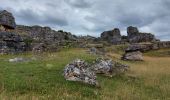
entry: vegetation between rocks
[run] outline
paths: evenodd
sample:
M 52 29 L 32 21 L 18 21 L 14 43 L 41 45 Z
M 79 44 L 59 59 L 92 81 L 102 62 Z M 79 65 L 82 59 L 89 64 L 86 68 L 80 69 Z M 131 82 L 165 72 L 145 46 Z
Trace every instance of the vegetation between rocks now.
M 47 53 L 41 54 L 39 59 L 35 61 L 20 63 L 9 63 L 8 60 L 12 57 L 25 57 L 30 58 L 34 56 L 30 53 L 26 53 L 17 55 L 6 55 L 0 56 L 0 99 L 11 100 L 40 100 L 44 100 L 48 99 L 53 100 L 91 100 L 95 99 L 102 100 L 151 100 L 155 99 L 162 100 L 166 100 L 170 99 L 170 62 L 170 58 L 166 57 L 156 57 L 144 56 L 145 62 L 121 61 L 118 58 L 122 55 L 112 53 L 111 57 L 115 60 L 121 62 L 130 66 L 130 70 L 124 75 L 117 76 L 110 78 L 100 75 L 98 75 L 98 79 L 101 85 L 101 88 L 92 87 L 88 85 L 84 85 L 83 83 L 66 81 L 62 75 L 65 65 L 70 62 L 76 58 L 80 58 L 85 60 L 90 63 L 95 60 L 97 56 L 87 54 L 86 50 L 80 49 L 66 49 L 56 53 Z

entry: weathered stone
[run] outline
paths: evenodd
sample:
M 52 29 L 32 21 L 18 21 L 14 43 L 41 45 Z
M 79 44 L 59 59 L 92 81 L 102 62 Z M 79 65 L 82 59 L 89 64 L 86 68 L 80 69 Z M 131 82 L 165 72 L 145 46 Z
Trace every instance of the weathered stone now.
M 159 49 L 170 48 L 170 41 L 161 41 L 153 43 L 153 49 Z
M 92 85 L 97 86 L 99 85 L 96 79 L 97 76 L 96 75 L 93 71 L 90 70 L 88 63 L 87 63 L 84 61 L 80 59 L 77 59 L 75 60 L 69 64 L 67 65 L 66 66 L 64 70 L 64 76 L 66 80 L 73 81 L 77 81 L 85 83 Z
M 98 59 L 97 59 L 95 63 L 92 67 L 93 71 L 95 71 L 95 73 L 104 74 L 111 77 L 119 74 L 125 73 L 128 69 L 129 67 L 126 65 L 124 65 L 118 62 L 116 62 L 110 59 L 106 59 L 100 58 Z
M 153 44 L 151 43 L 143 43 L 139 44 L 141 43 L 135 43 L 137 44 L 132 44 L 128 46 L 128 48 L 124 51 L 128 52 L 139 51 L 144 52 L 152 50 L 153 46 Z
M 106 52 L 104 48 L 97 48 L 93 47 L 89 49 L 89 53 L 91 54 L 100 55 L 105 55 Z
M 32 52 L 35 54 L 39 54 L 45 51 L 46 51 L 46 47 L 44 43 L 36 43 L 38 44 L 34 44 L 33 47 Z
M 118 28 L 114 28 L 116 29 L 110 31 L 106 31 L 101 34 L 101 37 L 102 39 L 114 44 L 120 44 L 121 42 L 121 37 L 120 30 Z
M 137 27 L 133 27 L 131 26 L 127 28 L 128 38 L 129 42 L 132 43 L 146 42 L 151 42 L 156 41 L 155 36 L 153 34 L 149 33 L 142 33 L 138 31 Z
M 0 12 L 0 25 L 4 26 L 6 29 L 14 29 L 16 26 L 15 19 L 12 14 L 12 13 L 9 12 L 5 10 L 1 11 Z
M 138 34 L 139 32 L 137 27 L 129 26 L 127 29 L 128 36 L 132 36 L 134 34 Z
M 143 57 L 141 52 L 139 51 L 135 51 L 131 52 L 127 52 L 122 56 L 122 60 L 126 60 L 135 61 L 143 61 Z
M 20 36 L 14 33 L 10 32 L 0 32 L 0 53 L 4 54 L 8 53 L 12 53 L 21 52 L 25 50 L 25 44 Z
M 50 42 L 50 43 L 55 41 L 56 43 L 56 41 L 69 40 L 74 40 L 77 38 L 69 32 L 59 31 L 52 30 L 50 27 L 32 26 L 29 26 L 17 25 L 16 30 L 17 31 L 21 33 L 25 33 L 31 36 L 34 40 L 39 41 L 43 42 L 42 41 Z
M 11 51 L 10 50 L 7 46 L 2 46 L 0 49 L 0 54 L 3 55 L 7 54 Z M 1 45 L 1 44 L 0 43 L 0 45 Z

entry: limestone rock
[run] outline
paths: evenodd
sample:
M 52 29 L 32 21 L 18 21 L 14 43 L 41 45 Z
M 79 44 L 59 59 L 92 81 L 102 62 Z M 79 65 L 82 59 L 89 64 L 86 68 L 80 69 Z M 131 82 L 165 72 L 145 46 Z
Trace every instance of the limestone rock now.
M 4 54 L 9 53 L 14 53 L 21 52 L 25 50 L 25 44 L 20 36 L 12 32 L 0 32 L 0 53 Z
M 131 52 L 127 52 L 123 55 L 122 60 L 126 60 L 135 61 L 143 61 L 143 57 L 141 52 L 139 51 L 135 51 Z
M 127 29 L 128 36 L 132 36 L 134 34 L 138 34 L 139 32 L 137 27 L 129 26 Z
M 137 43 L 129 45 L 127 49 L 124 51 L 128 52 L 139 51 L 144 52 L 149 51 L 153 49 L 153 44 L 151 43 L 145 43 L 139 44 L 141 43 Z
M 89 53 L 91 54 L 100 55 L 105 55 L 106 51 L 104 48 L 97 48 L 93 47 L 89 49 Z
M 1 11 L 0 12 L 0 25 L 3 25 L 5 28 L 10 29 L 14 29 L 16 26 L 15 19 L 12 14 L 12 13 L 9 12 L 5 10 Z
M 101 37 L 102 39 L 114 44 L 120 44 L 121 42 L 121 37 L 120 30 L 117 28 L 114 29 L 110 31 L 106 31 L 101 34 Z
M 96 75 L 93 71 L 90 70 L 88 63 L 87 63 L 84 61 L 80 59 L 77 59 L 75 60 L 69 64 L 67 65 L 66 66 L 64 70 L 64 76 L 66 80 L 73 81 L 77 81 L 85 83 L 92 85 L 97 86 L 99 85 L 96 79 L 97 76 Z
M 153 43 L 153 49 L 159 49 L 170 48 L 170 41 L 160 41 Z
M 128 70 L 129 67 L 126 65 L 122 64 L 118 62 L 116 62 L 110 59 L 106 59 L 100 58 L 98 59 L 97 59 L 95 63 L 92 67 L 93 71 L 95 71 L 95 73 L 104 74 L 107 76 L 113 77 L 112 76 L 124 73 Z
M 32 51 L 34 54 L 39 54 L 45 51 L 46 49 L 46 47 L 44 43 L 36 43 L 38 44 L 34 44 Z
M 53 42 L 65 40 L 75 40 L 76 38 L 77 37 L 73 35 L 69 32 L 59 31 L 52 30 L 50 27 L 46 27 L 36 26 L 38 25 L 34 26 L 29 26 L 17 25 L 16 30 L 17 31 L 21 33 L 24 33 L 31 36 L 34 40 L 38 41 L 42 41 L 40 42 L 44 41 L 52 43 Z
M 138 31 L 137 27 L 133 27 L 131 26 L 127 28 L 128 38 L 129 42 L 132 43 L 146 42 L 151 42 L 156 41 L 156 39 L 154 35 L 150 33 L 142 33 Z

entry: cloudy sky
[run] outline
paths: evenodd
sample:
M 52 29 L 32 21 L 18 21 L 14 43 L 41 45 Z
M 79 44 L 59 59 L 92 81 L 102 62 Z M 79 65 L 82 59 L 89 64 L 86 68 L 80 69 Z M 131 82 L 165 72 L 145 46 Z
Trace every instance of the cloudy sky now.
M 73 34 L 80 35 L 86 35 L 99 36 L 103 31 L 110 30 L 114 28 L 120 28 L 122 34 L 127 35 L 126 28 L 129 26 L 134 26 L 138 27 L 141 32 L 150 32 L 154 34 L 159 38 L 163 40 L 170 40 L 170 0 L 0 0 L 0 10 L 5 9 L 11 11 L 14 15 L 16 19 L 17 24 L 32 25 L 36 25 L 49 26 L 57 30 L 61 29 L 72 32 Z

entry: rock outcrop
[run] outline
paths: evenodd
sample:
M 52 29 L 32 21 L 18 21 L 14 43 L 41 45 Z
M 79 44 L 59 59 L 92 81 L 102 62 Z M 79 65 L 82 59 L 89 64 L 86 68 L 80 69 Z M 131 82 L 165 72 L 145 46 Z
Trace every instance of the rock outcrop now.
M 6 32 L 0 32 L 0 53 L 3 54 L 7 54 L 12 53 L 21 52 L 25 50 L 25 44 L 20 36 L 14 33 Z
M 153 43 L 152 48 L 155 49 L 159 49 L 170 48 L 170 41 L 161 41 Z
M 42 43 L 42 41 L 55 42 L 55 41 L 58 42 L 66 40 L 76 40 L 76 36 L 73 35 L 69 32 L 65 32 L 61 30 L 57 31 L 53 30 L 49 27 L 33 26 L 29 26 L 17 25 L 16 30 L 16 31 L 20 33 L 24 33 L 30 36 L 32 36 L 30 37 L 37 41 L 41 41 Z
M 145 43 L 140 43 L 130 44 L 126 50 L 124 51 L 127 52 L 131 52 L 135 51 L 146 52 L 148 51 L 161 49 L 170 48 L 170 41 L 159 41 L 159 42 Z
M 153 49 L 153 44 L 155 43 L 134 43 L 136 44 L 132 44 L 128 46 L 128 49 L 127 47 L 125 51 L 128 52 L 138 51 L 143 52 L 149 51 Z M 156 47 L 155 46 L 155 48 L 156 48 Z
M 139 32 L 137 27 L 133 27 L 131 26 L 127 28 L 128 37 L 128 41 L 131 43 L 135 43 L 146 42 L 151 42 L 156 41 L 156 39 L 154 35 L 150 33 L 143 33 Z
M 99 85 L 96 79 L 97 76 L 96 75 L 90 68 L 88 64 L 88 62 L 87 64 L 84 60 L 78 59 L 74 60 L 74 61 L 67 65 L 66 66 L 64 70 L 64 76 L 66 80 L 73 81 L 77 81 L 85 83 L 96 86 L 100 86 Z
M 0 11 L 0 54 L 7 54 L 12 53 L 21 52 L 25 50 L 25 43 L 23 41 L 22 37 L 14 32 L 12 32 L 15 28 L 16 26 L 15 19 L 12 14 L 12 13 L 9 12 L 5 10 L 4 11 Z
M 102 59 L 97 59 L 95 63 L 92 67 L 93 71 L 98 74 L 105 74 L 106 76 L 110 76 L 110 77 L 124 73 L 128 70 L 129 67 L 126 65 L 124 65 L 118 62 L 116 62 L 110 59 L 106 59 L 100 58 Z
M 114 29 L 110 31 L 106 31 L 101 34 L 102 41 L 103 40 L 110 42 L 108 43 L 116 44 L 120 44 L 121 42 L 121 37 L 120 30 L 117 28 Z
M 5 29 L 15 29 L 16 26 L 15 19 L 12 14 L 12 13 L 9 12 L 5 10 L 1 11 L 0 12 L 0 25 L 4 26 Z

